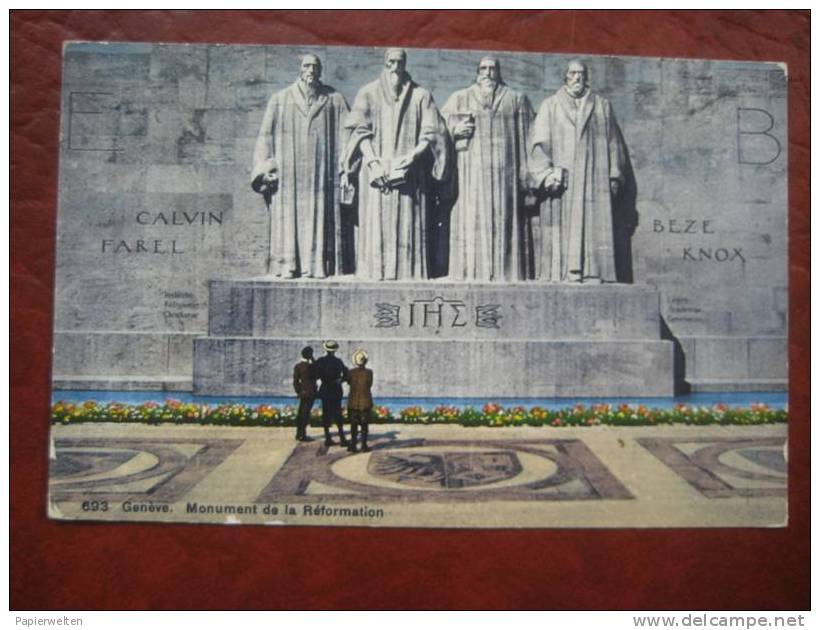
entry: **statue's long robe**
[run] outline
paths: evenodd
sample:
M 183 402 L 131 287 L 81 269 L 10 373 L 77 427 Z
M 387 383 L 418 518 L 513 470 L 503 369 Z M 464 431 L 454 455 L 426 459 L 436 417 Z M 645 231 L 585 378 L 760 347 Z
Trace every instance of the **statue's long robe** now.
M 457 199 L 450 214 L 449 278 L 485 281 L 515 281 L 529 279 L 531 248 L 523 202 L 527 176 L 528 132 L 534 113 L 526 96 L 518 94 L 502 84 L 496 89 L 492 103 L 484 103 L 478 84 L 456 92 L 444 104 L 442 111 L 450 129 L 469 112 L 474 116 L 475 132 L 469 141 L 461 140 L 456 144 L 457 166 Z
M 429 240 L 428 225 L 435 201 L 435 181 L 443 182 L 448 177 L 448 138 L 444 122 L 430 92 L 408 79 L 397 99 L 394 95 L 383 72 L 379 79 L 363 87 L 358 93 L 345 124 L 350 134 L 342 166 L 347 173 L 354 173 L 358 168 L 358 229 L 356 247 L 356 275 L 368 279 L 421 279 L 429 277 Z M 387 170 L 412 151 L 423 139 L 429 143 L 429 150 L 409 169 L 405 183 L 385 193 L 371 186 L 368 166 L 362 163 L 360 145 L 364 139 L 370 139 L 375 154 Z
M 342 273 L 343 235 L 339 199 L 339 161 L 346 135 L 341 119 L 350 110 L 344 97 L 329 86 L 321 85 L 314 101 L 310 106 L 298 82 L 270 97 L 255 146 L 252 187 L 261 192 L 261 176 L 275 166 L 279 176 L 278 189 L 270 198 L 270 247 L 269 272 L 282 277 L 310 277 L 319 278 Z
M 560 197 L 547 198 L 541 206 L 540 219 L 540 253 L 536 261 L 536 277 L 556 282 L 589 281 L 616 282 L 614 251 L 613 212 L 609 180 L 618 179 L 623 186 L 626 150 L 608 100 L 589 92 L 579 104 L 562 88 L 545 100 L 540 107 L 532 128 L 530 166 L 533 173 L 545 173 L 548 169 L 560 167 L 568 171 L 567 188 Z

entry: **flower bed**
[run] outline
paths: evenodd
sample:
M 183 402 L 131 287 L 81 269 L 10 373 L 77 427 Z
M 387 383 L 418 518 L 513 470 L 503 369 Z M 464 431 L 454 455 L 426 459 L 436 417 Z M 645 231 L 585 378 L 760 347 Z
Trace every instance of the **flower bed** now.
M 694 425 L 749 425 L 785 423 L 788 415 L 785 409 L 773 409 L 759 402 L 743 408 L 720 404 L 712 406 L 691 406 L 680 404 L 671 409 L 648 408 L 643 405 L 578 405 L 553 411 L 540 407 L 511 406 L 506 408 L 496 403 L 488 403 L 479 409 L 472 407 L 437 406 L 431 410 L 413 405 L 395 413 L 384 407 L 375 407 L 372 424 L 446 424 L 501 427 L 522 426 L 550 426 L 554 427 L 610 425 L 617 426 L 646 426 L 675 424 Z M 52 405 L 52 422 L 63 424 L 90 422 L 123 422 L 250 426 L 296 426 L 296 406 L 275 407 L 268 405 L 223 404 L 217 405 L 186 403 L 170 399 L 162 403 L 148 402 L 137 404 L 85 402 L 80 404 L 59 401 Z M 312 425 L 321 421 L 321 409 L 317 406 L 312 413 Z

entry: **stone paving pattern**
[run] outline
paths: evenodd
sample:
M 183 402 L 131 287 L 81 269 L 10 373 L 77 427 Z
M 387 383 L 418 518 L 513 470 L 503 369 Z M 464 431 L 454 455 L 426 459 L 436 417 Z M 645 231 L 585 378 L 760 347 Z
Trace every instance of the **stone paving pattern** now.
M 291 429 L 86 424 L 53 428 L 49 515 L 55 518 L 275 524 L 449 527 L 693 527 L 784 526 L 787 518 L 786 425 L 751 427 L 600 427 L 577 429 L 524 428 L 510 429 L 391 425 L 373 425 L 371 432 L 372 452 L 352 454 L 338 446 L 326 447 L 322 441 L 296 443 Z

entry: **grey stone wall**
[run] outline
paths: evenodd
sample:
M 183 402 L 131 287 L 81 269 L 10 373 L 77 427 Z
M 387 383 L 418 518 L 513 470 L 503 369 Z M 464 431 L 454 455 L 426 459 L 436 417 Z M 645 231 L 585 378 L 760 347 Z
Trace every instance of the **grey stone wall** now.
M 323 79 L 352 102 L 357 90 L 380 73 L 382 49 L 260 46 L 101 44 L 68 44 L 64 54 L 56 296 L 55 378 L 58 384 L 76 377 L 104 380 L 191 379 L 193 338 L 208 329 L 208 281 L 215 279 L 245 279 L 265 273 L 269 228 L 264 203 L 249 187 L 252 149 L 268 95 L 294 82 L 300 53 L 316 52 L 324 62 Z M 637 184 L 637 225 L 631 237 L 631 274 L 634 282 L 659 288 L 663 321 L 686 354 L 687 379 L 704 387 L 783 386 L 786 376 L 786 234 L 787 192 L 786 72 L 777 64 L 638 58 L 587 57 L 592 88 L 610 99 L 627 145 Z M 482 52 L 409 50 L 408 70 L 418 83 L 431 89 L 440 106 L 453 91 L 471 83 Z M 561 85 L 567 55 L 498 52 L 505 82 L 528 95 L 534 108 Z

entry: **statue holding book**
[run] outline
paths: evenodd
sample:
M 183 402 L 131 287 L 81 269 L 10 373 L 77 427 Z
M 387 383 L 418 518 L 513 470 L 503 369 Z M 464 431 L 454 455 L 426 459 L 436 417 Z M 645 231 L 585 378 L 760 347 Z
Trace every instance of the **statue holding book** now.
M 455 142 L 457 161 L 457 197 L 450 214 L 449 263 L 448 278 L 463 280 L 496 281 L 521 281 L 531 277 L 532 247 L 524 205 L 527 182 L 527 144 L 528 130 L 534 114 L 527 97 L 509 88 L 502 80 L 499 60 L 493 57 L 485 57 L 479 62 L 475 81 L 471 86 L 455 92 L 441 108 Z
M 613 209 L 627 179 L 627 151 L 609 101 L 590 90 L 587 65 L 578 60 L 572 60 L 567 67 L 564 86 L 542 103 L 534 122 L 530 142 L 530 167 L 535 187 L 542 191 L 544 199 L 540 209 L 540 224 L 535 231 L 538 239 L 535 268 L 536 278 L 547 281 L 596 284 L 617 281 L 615 254 L 615 220 Z
M 342 160 L 342 186 L 354 178 L 358 178 L 358 228 L 356 236 L 356 274 L 362 278 L 378 280 L 422 279 L 430 277 L 430 220 L 435 204 L 436 186 L 446 183 L 450 171 L 447 129 L 430 92 L 414 82 L 406 70 L 406 52 L 401 49 L 389 49 L 384 56 L 384 68 L 379 78 L 359 90 L 344 126 L 350 135 Z

